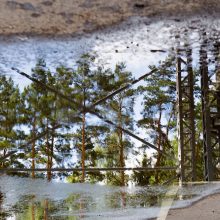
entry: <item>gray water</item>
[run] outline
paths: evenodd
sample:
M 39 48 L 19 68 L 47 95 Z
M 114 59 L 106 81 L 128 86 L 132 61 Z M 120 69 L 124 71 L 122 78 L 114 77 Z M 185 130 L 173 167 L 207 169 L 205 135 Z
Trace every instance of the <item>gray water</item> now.
M 165 208 L 164 201 L 172 199 L 173 200 L 171 208 L 183 207 L 188 206 L 199 199 L 214 193 L 220 192 L 220 183 L 199 183 L 190 184 L 180 187 L 178 185 L 166 186 L 126 187 L 120 187 L 86 184 L 73 184 L 52 182 L 50 183 L 44 180 L 40 179 L 33 180 L 29 178 L 10 177 L 3 174 L 0 178 L 0 191 L 2 195 L 0 202 L 0 209 L 1 211 L 0 218 L 5 219 L 28 220 L 35 216 L 35 219 L 43 219 L 44 214 L 49 219 L 124 219 L 146 219 L 159 216 L 161 208 Z M 5 218 L 2 216 L 8 216 Z

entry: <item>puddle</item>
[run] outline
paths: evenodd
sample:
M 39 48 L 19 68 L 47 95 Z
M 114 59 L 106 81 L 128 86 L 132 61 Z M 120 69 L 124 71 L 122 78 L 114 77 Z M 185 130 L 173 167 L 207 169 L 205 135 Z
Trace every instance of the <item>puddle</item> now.
M 96 54 L 96 65 L 102 65 L 106 68 L 114 68 L 116 63 L 125 62 L 127 70 L 131 72 L 135 79 L 150 71 L 149 66 L 155 65 L 158 66 L 160 62 L 166 60 L 167 57 L 175 54 L 177 46 L 183 49 L 186 42 L 192 50 L 193 67 L 198 69 L 199 63 L 199 51 L 205 37 L 209 39 L 206 46 L 210 49 L 208 54 L 209 62 L 215 62 L 215 57 L 212 52 L 213 45 L 218 39 L 220 28 L 220 19 L 206 16 L 199 16 L 195 17 L 176 19 L 169 19 L 153 22 L 147 18 L 134 17 L 123 23 L 113 28 L 108 28 L 103 31 L 99 31 L 79 37 L 57 38 L 31 37 L 19 37 L 0 38 L 0 70 L 1 74 L 5 74 L 11 76 L 15 82 L 22 89 L 31 82 L 27 79 L 11 70 L 13 66 L 31 75 L 31 70 L 35 65 L 38 59 L 44 59 L 48 67 L 53 71 L 60 65 L 64 65 L 72 68 L 83 53 L 89 53 Z M 140 100 L 135 103 L 141 111 Z M 141 112 L 135 112 L 138 118 Z M 206 37 L 203 36 L 206 32 Z
M 101 219 L 145 219 L 158 216 L 163 201 L 167 199 L 174 199 L 173 208 L 185 207 L 202 198 L 213 193 L 220 192 L 220 183 L 212 183 L 188 184 L 178 189 L 176 193 L 172 193 L 172 188 L 178 186 L 159 186 L 137 187 L 120 187 L 106 186 L 87 184 L 77 184 L 57 183 L 55 182 L 49 183 L 41 179 L 32 180 L 27 178 L 12 177 L 4 175 L 0 177 L 1 187 L 0 185 L 1 196 L 1 216 L 12 216 L 4 219 L 14 219 L 18 220 L 29 219 Z
M 187 41 L 193 51 L 193 66 L 196 68 L 199 63 L 199 51 L 205 37 L 204 32 L 208 40 L 206 45 L 209 49 L 209 62 L 214 62 L 215 57 L 212 50 L 214 42 L 218 40 L 220 28 L 220 20 L 207 17 L 198 17 L 182 20 L 168 20 L 151 23 L 147 18 L 134 18 L 112 29 L 108 29 L 104 31 L 86 35 L 79 38 L 58 38 L 50 39 L 38 37 L 29 38 L 23 37 L 16 37 L 5 39 L 1 37 L 0 44 L 0 69 L 1 73 L 12 77 L 15 81 L 22 88 L 30 82 L 17 75 L 10 68 L 15 67 L 29 74 L 39 58 L 43 58 L 47 64 L 47 66 L 53 70 L 59 65 L 74 66 L 75 62 L 84 53 L 90 52 L 97 55 L 97 65 L 103 65 L 106 67 L 112 67 L 118 62 L 125 62 L 128 70 L 132 72 L 135 78 L 138 77 L 149 70 L 149 65 L 158 65 L 159 61 L 164 60 L 169 55 L 175 53 L 175 49 L 178 44 L 181 49 Z M 29 179 L 4 176 L 0 176 L 0 190 L 3 196 L 0 196 L 0 205 L 1 211 L 0 216 L 4 219 L 101 219 L 146 219 L 158 216 L 163 199 L 172 198 L 175 200 L 173 207 L 181 207 L 186 206 L 199 199 L 212 193 L 220 192 L 220 183 L 198 184 L 188 185 L 178 190 L 177 194 L 165 196 L 169 189 L 168 187 L 142 187 L 124 188 L 85 184 L 48 183 L 39 179 L 34 181 Z

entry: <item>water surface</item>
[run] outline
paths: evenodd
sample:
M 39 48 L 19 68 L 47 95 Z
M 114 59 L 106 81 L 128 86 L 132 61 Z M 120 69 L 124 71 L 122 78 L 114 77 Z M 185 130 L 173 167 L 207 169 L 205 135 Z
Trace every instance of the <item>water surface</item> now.
M 2 219 L 14 219 L 18 220 L 41 219 L 107 219 L 146 219 L 158 216 L 162 207 L 164 208 L 164 202 L 168 199 L 173 199 L 172 208 L 184 207 L 210 194 L 220 192 L 220 183 L 200 183 L 188 184 L 182 187 L 178 187 L 178 185 L 166 186 L 126 187 L 103 186 L 95 184 L 73 184 L 53 182 L 50 183 L 44 180 L 40 179 L 33 180 L 29 178 L 12 177 L 3 174 L 0 178 L 1 204 L 0 203 Z
M 178 45 L 183 46 L 186 42 L 193 49 L 194 65 L 198 64 L 198 52 L 204 37 L 204 31 L 209 39 L 209 47 L 218 39 L 220 28 L 219 19 L 210 17 L 200 17 L 193 18 L 171 19 L 151 22 L 146 18 L 133 18 L 116 27 L 78 37 L 60 38 L 51 38 L 18 36 L 18 37 L 1 38 L 0 43 L 0 68 L 1 74 L 6 74 L 12 76 L 21 87 L 28 84 L 29 82 L 12 71 L 10 67 L 16 67 L 30 74 L 38 59 L 44 59 L 51 70 L 60 65 L 65 65 L 73 67 L 75 63 L 83 53 L 92 53 L 97 55 L 97 65 L 103 65 L 106 67 L 112 67 L 119 62 L 125 62 L 129 71 L 131 71 L 136 78 L 149 70 L 148 65 L 158 65 L 159 62 L 164 60 L 170 54 L 175 53 L 175 47 Z
M 1 74 L 10 75 L 21 88 L 30 83 L 29 81 L 24 79 L 11 70 L 12 67 L 16 67 L 29 74 L 39 58 L 43 58 L 46 62 L 49 68 L 53 70 L 59 65 L 74 66 L 77 59 L 84 53 L 88 52 L 97 54 L 96 65 L 103 65 L 106 67 L 113 67 L 117 62 L 124 61 L 127 65 L 127 69 L 137 77 L 149 70 L 149 65 L 158 65 L 159 61 L 164 60 L 169 54 L 175 54 L 177 45 L 182 48 L 187 42 L 193 51 L 193 65 L 196 69 L 199 64 L 199 50 L 204 41 L 204 37 L 208 39 L 206 46 L 209 50 L 208 56 L 211 63 L 215 58 L 212 52 L 213 44 L 218 40 L 220 28 L 219 19 L 214 19 L 211 17 L 197 17 L 188 19 L 173 19 L 155 22 L 151 22 L 146 18 L 134 18 L 120 25 L 115 28 L 75 38 L 44 38 L 38 37 L 28 38 L 24 36 L 4 39 L 0 39 L 0 68 Z M 10 177 L 4 175 L 0 177 L 0 188 L 1 194 L 0 199 L 1 215 L 1 219 L 75 219 L 145 219 L 158 216 L 164 200 L 171 198 L 175 200 L 172 207 L 180 207 L 189 205 L 193 202 L 203 197 L 212 193 L 219 192 L 220 188 L 220 183 L 189 184 L 182 188 L 172 189 L 179 186 L 149 187 L 135 187 L 125 188 L 85 184 L 49 183 L 41 179 L 33 180 L 25 178 Z

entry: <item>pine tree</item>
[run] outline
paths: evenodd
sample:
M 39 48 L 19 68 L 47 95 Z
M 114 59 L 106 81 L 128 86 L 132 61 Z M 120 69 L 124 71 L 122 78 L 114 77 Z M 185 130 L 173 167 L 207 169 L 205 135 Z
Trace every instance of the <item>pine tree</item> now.
M 18 150 L 17 149 L 17 145 L 19 138 L 19 133 L 21 134 L 18 129 L 19 117 L 20 97 L 20 93 L 18 87 L 14 85 L 14 84 L 11 78 L 7 78 L 6 76 L 0 76 L 0 100 L 1 104 L 0 111 L 0 148 L 1 156 L 6 156 L 10 149 Z M 2 162 L 1 161 L 0 167 L 7 167 L 14 164 L 16 166 L 20 164 L 18 161 L 12 160 L 12 157 L 8 158 L 6 158 L 6 160 Z M 16 159 L 15 155 L 13 158 Z
M 128 89 L 118 94 L 112 98 L 105 101 L 101 106 L 106 109 L 107 118 L 111 118 L 119 127 L 133 129 L 133 119 L 132 117 L 133 113 L 134 99 L 135 91 L 132 89 Z M 106 166 L 116 165 L 122 168 L 126 167 L 125 166 L 126 154 L 128 150 L 132 145 L 128 137 L 123 133 L 122 129 L 118 128 L 119 129 L 113 129 L 113 133 L 109 134 L 106 138 L 106 148 L 108 148 L 106 151 L 107 153 L 114 152 L 114 156 L 110 159 L 111 158 L 107 159 L 107 163 Z M 121 63 L 116 65 L 114 72 L 109 71 L 108 75 L 100 76 L 99 85 L 103 88 L 104 94 L 109 93 L 131 82 L 132 80 L 132 74 L 124 69 L 126 68 L 125 63 Z M 120 180 L 118 184 L 124 186 L 127 181 L 125 177 L 125 172 L 120 170 Z M 111 172 L 107 172 L 107 179 L 114 174 Z M 113 160 L 117 160 L 116 164 Z M 115 153 L 119 151 L 119 154 Z M 106 80 L 107 77 L 109 81 Z M 119 158 L 116 157 L 119 155 Z M 118 179 L 117 177 L 114 178 Z
M 131 178 L 134 182 L 136 184 L 140 186 L 146 186 L 150 184 L 151 182 L 151 176 L 152 178 L 151 174 L 147 171 L 143 171 L 145 170 L 141 171 L 134 171 L 131 177 Z M 138 160 L 138 166 L 141 167 L 149 167 L 153 164 L 152 163 L 151 159 L 148 158 L 146 153 L 144 152 L 143 151 L 143 156 L 139 162 Z
M 174 57 L 168 57 L 166 61 L 162 63 L 157 67 L 158 71 L 153 74 L 145 79 L 145 85 L 139 86 L 138 91 L 139 89 L 140 94 L 144 94 L 143 102 L 144 108 L 142 113 L 143 117 L 138 123 L 140 127 L 146 129 L 146 132 L 150 134 L 150 137 L 159 150 L 172 152 L 171 142 L 169 138 L 170 132 L 174 128 L 175 122 L 175 103 L 176 99 L 175 84 L 175 75 L 176 73 L 175 68 Z M 175 161 L 171 161 L 168 159 L 164 158 L 160 152 L 157 152 L 153 155 L 156 159 L 154 166 L 158 167 L 168 165 L 175 163 Z M 162 181 L 167 178 L 166 173 L 157 170 L 154 174 L 154 181 L 157 185 Z M 151 66 L 150 69 L 155 69 L 155 66 Z
M 50 181 L 52 177 L 51 169 L 53 165 L 54 160 L 58 163 L 64 160 L 58 156 L 53 153 L 56 148 L 61 154 L 66 153 L 70 151 L 70 144 L 69 135 L 65 135 L 63 130 L 67 131 L 69 127 L 65 125 L 65 121 L 68 121 L 68 116 L 72 111 L 69 110 L 70 108 L 65 101 L 60 98 L 56 93 L 49 91 L 35 83 L 32 83 L 30 87 L 26 88 L 24 91 L 24 96 L 26 99 L 26 104 L 27 118 L 29 126 L 31 126 L 31 138 L 34 139 L 38 129 L 38 132 L 45 133 L 45 136 L 37 140 L 38 146 L 38 151 L 40 154 L 35 155 L 36 149 L 36 141 L 34 140 L 32 144 L 32 167 L 34 170 L 35 164 L 34 160 L 37 159 L 39 164 L 46 163 L 47 169 L 47 179 Z M 69 86 L 71 79 L 69 76 L 70 75 L 68 69 L 61 67 L 59 67 L 53 75 L 51 72 L 46 66 L 45 62 L 41 59 L 33 70 L 32 76 L 40 82 L 57 90 L 57 91 L 61 90 L 62 93 L 68 93 Z M 32 173 L 32 177 L 34 177 L 34 173 Z
M 22 97 L 24 101 L 24 115 L 25 113 L 24 123 L 30 130 L 30 136 L 29 134 L 30 139 L 33 139 L 31 146 L 31 162 L 32 174 L 32 178 L 35 178 L 35 173 L 34 168 L 35 170 L 36 154 L 36 144 L 37 140 L 36 139 L 39 121 L 40 113 L 39 104 L 39 100 L 40 98 L 37 92 L 33 87 L 33 85 L 30 85 L 25 88 L 22 94 Z

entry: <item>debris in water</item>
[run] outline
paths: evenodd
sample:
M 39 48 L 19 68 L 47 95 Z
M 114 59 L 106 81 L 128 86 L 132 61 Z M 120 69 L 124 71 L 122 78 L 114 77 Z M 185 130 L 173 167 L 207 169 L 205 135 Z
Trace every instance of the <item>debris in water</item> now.
M 135 2 L 134 7 L 139 9 L 143 9 L 146 5 L 141 3 L 136 3 Z
M 167 51 L 163 50 L 157 50 L 151 49 L 153 50 L 149 50 L 153 53 L 157 52 L 161 52 L 165 53 Z

